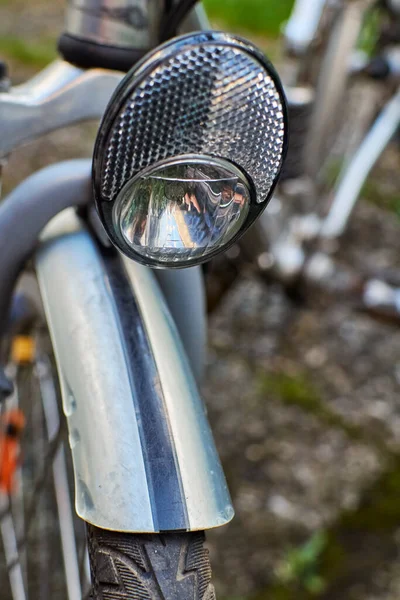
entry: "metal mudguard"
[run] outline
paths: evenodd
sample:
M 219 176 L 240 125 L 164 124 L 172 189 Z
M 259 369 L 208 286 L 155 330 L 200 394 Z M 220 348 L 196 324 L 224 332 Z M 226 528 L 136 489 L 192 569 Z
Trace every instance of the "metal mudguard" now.
M 101 528 L 129 532 L 156 532 L 168 530 L 199 530 L 223 525 L 233 517 L 233 509 L 206 415 L 177 332 L 152 271 L 121 257 L 113 251 L 102 251 L 72 210 L 68 209 L 52 220 L 45 230 L 36 258 L 36 269 L 59 372 L 65 414 L 67 419 L 74 469 L 77 514 L 83 519 Z

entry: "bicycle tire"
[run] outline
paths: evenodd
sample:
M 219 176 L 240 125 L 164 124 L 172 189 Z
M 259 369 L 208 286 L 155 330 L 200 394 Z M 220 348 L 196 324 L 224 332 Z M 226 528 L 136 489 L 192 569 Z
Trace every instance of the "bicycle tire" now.
M 204 532 L 188 532 L 153 534 L 137 534 L 107 531 L 87 524 L 88 546 L 93 586 L 91 600 L 189 600 L 215 600 L 216 596 L 211 580 L 211 568 L 208 550 L 204 546 L 205 536 Z

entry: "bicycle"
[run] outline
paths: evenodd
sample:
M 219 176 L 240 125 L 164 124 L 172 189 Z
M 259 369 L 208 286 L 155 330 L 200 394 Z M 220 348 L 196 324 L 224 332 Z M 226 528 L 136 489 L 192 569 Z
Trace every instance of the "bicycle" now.
M 289 67 L 285 70 L 291 122 L 291 141 L 282 179 L 274 199 L 256 226 L 257 232 L 242 242 L 244 256 L 267 278 L 277 279 L 296 295 L 316 286 L 335 292 L 335 280 L 348 279 L 346 291 L 339 284 L 337 291 L 357 297 L 359 305 L 374 314 L 399 318 L 399 300 L 398 277 L 395 272 L 360 274 L 343 273 L 333 257 L 340 246 L 340 239 L 346 230 L 363 186 L 371 170 L 397 132 L 400 123 L 399 84 L 399 5 L 393 1 L 346 0 L 305 2 L 298 0 L 284 31 Z
M 1 572 L 2 598 L 119 598 L 215 598 L 208 553 L 204 548 L 204 530 L 223 525 L 233 519 L 233 507 L 196 383 L 201 379 L 205 344 L 204 289 L 199 265 L 233 244 L 260 215 L 273 194 L 287 148 L 287 120 L 284 95 L 275 69 L 255 47 L 241 38 L 210 31 L 203 11 L 198 6 L 180 26 L 195 2 L 125 2 L 115 10 L 106 1 L 78 0 L 69 4 L 66 29 L 58 44 L 62 58 L 19 88 L 8 87 L 4 74 L 0 103 L 0 155 L 2 163 L 17 146 L 49 131 L 84 120 L 102 117 L 92 159 L 73 160 L 46 167 L 19 185 L 0 205 L 0 326 L 1 352 L 0 385 L 0 482 L 2 507 L 0 517 L 5 564 Z M 68 494 L 74 477 L 76 518 Z M 17 294 L 13 291 L 22 272 Z M 172 37 L 180 27 L 181 37 Z

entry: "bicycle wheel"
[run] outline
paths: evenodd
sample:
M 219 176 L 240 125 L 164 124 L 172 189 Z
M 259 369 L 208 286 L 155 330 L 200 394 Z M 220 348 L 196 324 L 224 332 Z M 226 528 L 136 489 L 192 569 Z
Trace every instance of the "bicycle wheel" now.
M 71 458 L 67 449 L 67 434 L 62 416 L 57 374 L 49 336 L 42 319 L 38 316 L 29 326 L 20 331 L 19 323 L 14 324 L 19 331 L 6 340 L 8 358 L 6 371 L 14 386 L 14 393 L 1 405 L 0 422 L 0 585 L 2 600 L 24 600 L 30 598 L 47 598 L 75 600 L 86 596 L 89 590 L 89 569 L 85 528 L 74 512 L 72 499 L 73 481 Z

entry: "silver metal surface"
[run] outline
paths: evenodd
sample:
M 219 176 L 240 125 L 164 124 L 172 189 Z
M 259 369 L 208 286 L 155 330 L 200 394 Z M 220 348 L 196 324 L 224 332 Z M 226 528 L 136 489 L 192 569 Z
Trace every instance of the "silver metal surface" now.
M 207 31 L 212 29 L 211 25 L 203 5 L 201 2 L 198 2 L 196 6 L 192 9 L 183 22 L 180 28 L 180 33 L 188 33 L 194 31 Z
M 148 50 L 158 45 L 160 24 L 161 20 L 164 16 L 165 0 L 69 0 L 67 10 L 65 32 L 73 36 L 100 44 L 130 49 L 143 50 Z M 192 10 L 183 23 L 181 28 L 183 32 L 211 29 L 203 7 L 199 5 Z
M 202 522 L 209 523 L 208 527 L 223 525 L 233 518 L 234 514 L 221 467 L 207 419 L 204 405 L 199 396 L 198 391 L 174 324 L 165 312 L 165 308 L 159 298 L 159 294 L 154 276 L 150 269 L 123 257 L 125 268 L 133 289 L 144 321 L 157 368 L 164 397 L 165 409 L 176 453 L 176 460 L 180 473 L 190 529 L 194 530 L 203 529 Z
M 11 88 L 6 91 L 0 90 L 0 159 L 6 156 L 17 147 L 51 131 L 83 121 L 102 117 L 110 97 L 123 76 L 120 72 L 98 69 L 83 70 L 64 61 L 56 61 L 26 83 Z M 182 30 L 207 28 L 208 22 L 203 9 L 200 5 L 188 16 L 183 25 Z M 79 7 L 83 0 L 74 0 L 74 6 L 70 4 L 68 10 L 68 21 L 71 33 L 79 28 L 78 24 L 80 11 Z M 106 20 L 118 31 L 124 25 L 112 17 L 111 13 L 120 9 L 122 3 L 118 0 L 118 4 L 111 8 Z M 138 44 L 145 43 L 145 30 L 135 31 L 135 38 Z M 125 0 L 126 5 L 131 3 L 134 8 L 135 0 Z M 146 0 L 137 0 L 136 4 L 146 4 Z M 90 22 L 95 17 L 91 14 L 87 16 Z M 89 0 L 90 4 L 96 4 L 98 0 Z M 117 38 L 123 42 L 125 36 Z M 154 39 L 151 44 L 145 47 L 152 48 Z M 83 14 L 83 22 L 86 23 L 86 18 Z M 154 0 L 158 4 L 162 0 Z M 96 26 L 92 24 L 88 28 Z
M 106 282 L 99 255 L 88 234 L 81 230 L 73 215 L 62 213 L 45 229 L 45 237 L 50 241 L 42 247 L 37 256 L 37 272 L 58 365 L 63 399 L 63 408 L 67 419 L 70 445 L 73 457 L 75 481 L 75 498 L 77 514 L 85 520 L 105 529 L 153 531 L 154 524 L 143 456 L 124 349 L 114 303 Z M 55 238 L 51 241 L 52 231 Z
M 333 201 L 328 214 L 322 225 L 320 235 L 326 238 L 332 238 L 340 236 L 344 231 L 359 196 L 361 190 L 372 168 L 398 129 L 400 121 L 400 89 L 383 109 L 345 170 L 333 195 Z
M 225 481 L 202 404 L 174 325 L 169 315 L 152 272 L 129 261 L 125 262 L 126 276 L 119 258 L 114 259 L 115 274 L 110 265 L 106 266 L 89 234 L 82 227 L 71 209 L 54 218 L 46 229 L 36 262 L 39 281 L 60 374 L 64 409 L 67 418 L 75 475 L 77 513 L 84 519 L 102 528 L 123 531 L 152 532 L 171 529 L 206 529 L 224 524 L 232 518 L 233 512 Z
M 285 26 L 284 30 L 285 42 L 289 49 L 296 54 L 302 55 L 309 50 L 311 44 L 315 41 L 324 7 L 327 3 L 327 0 L 296 0 L 289 19 Z
M 199 385 L 203 380 L 207 349 L 207 313 L 204 277 L 202 268 L 198 266 L 182 270 L 160 269 L 154 271 L 155 276 L 162 291 L 170 312 L 175 322 L 193 373 Z
M 144 169 L 159 161 L 186 154 L 202 154 L 227 159 L 242 168 L 254 182 L 259 203 L 264 201 L 275 183 L 283 158 L 285 133 L 285 120 L 282 94 L 273 78 L 273 72 L 263 63 L 263 59 L 250 44 L 222 33 L 207 33 L 179 38 L 165 45 L 147 59 L 136 72 L 129 73 L 121 99 L 117 95 L 114 99 L 114 113 L 112 123 L 104 122 L 100 136 L 106 137 L 100 145 L 97 169 L 101 172 L 100 193 L 104 200 L 113 200 L 128 180 Z
M 390 7 L 396 14 L 400 16 L 400 0 L 388 0 L 388 3 Z
M 0 157 L 4 157 L 19 146 L 30 141 L 39 136 L 56 129 L 86 120 L 97 119 L 101 117 L 114 90 L 122 78 L 122 74 L 101 69 L 83 70 L 62 61 L 56 61 L 35 77 L 26 83 L 12 88 L 8 93 L 0 93 Z
M 223 248 L 242 227 L 248 214 L 251 195 L 249 184 L 240 170 L 229 162 L 206 157 L 189 155 L 177 158 L 157 165 L 129 181 L 120 192 L 114 205 L 114 227 L 121 237 L 137 252 L 145 258 L 150 258 L 164 264 L 169 264 L 179 261 L 185 261 L 189 265 L 192 260 L 204 257 L 218 248 Z
M 0 208 L 0 333 L 7 324 L 7 316 L 14 287 L 18 276 L 28 256 L 32 255 L 36 247 L 39 234 L 51 218 L 69 206 L 85 206 L 91 198 L 91 159 L 78 159 L 51 165 L 32 175 L 11 192 L 2 202 Z M 194 371 L 199 378 L 204 364 L 205 333 L 206 327 L 204 301 L 204 287 L 199 269 L 194 268 L 178 274 L 169 270 L 162 276 L 158 273 L 159 281 L 177 324 Z M 179 295 L 179 304 L 175 299 Z M 197 310 L 193 312 L 195 306 Z
M 158 37 L 160 21 L 164 13 L 165 0 L 69 0 L 66 21 L 66 33 L 83 39 L 92 41 L 100 44 L 132 49 L 150 49 L 159 43 Z
M 13 291 L 16 281 L 24 266 L 28 257 L 34 252 L 40 232 L 52 217 L 69 206 L 82 206 L 88 203 L 91 198 L 91 160 L 78 159 L 63 162 L 49 166 L 33 174 L 13 190 L 0 204 L 0 336 L 8 325 L 8 312 Z

